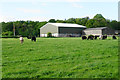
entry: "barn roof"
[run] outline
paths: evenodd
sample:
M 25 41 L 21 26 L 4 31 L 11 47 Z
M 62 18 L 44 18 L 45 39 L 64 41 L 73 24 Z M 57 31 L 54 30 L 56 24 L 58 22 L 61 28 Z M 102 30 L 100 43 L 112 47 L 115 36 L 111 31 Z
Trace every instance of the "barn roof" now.
M 89 28 L 84 30 L 100 30 L 108 28 L 106 27 L 100 27 L 98 28 Z
M 86 26 L 79 25 L 77 24 L 65 23 L 46 23 L 49 24 L 54 25 L 58 27 L 77 27 L 86 28 Z

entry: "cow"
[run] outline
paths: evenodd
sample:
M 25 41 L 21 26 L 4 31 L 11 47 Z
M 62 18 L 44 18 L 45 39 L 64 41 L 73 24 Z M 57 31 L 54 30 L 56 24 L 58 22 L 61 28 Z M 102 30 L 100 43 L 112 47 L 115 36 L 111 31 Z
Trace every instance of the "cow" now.
M 88 36 L 87 40 L 90 40 L 88 39 L 92 40 L 95 38 L 93 37 L 95 36 L 91 35 L 89 36 Z
M 113 34 L 112 39 L 117 39 L 116 36 L 115 37 Z
M 96 35 L 95 34 L 95 39 L 96 41 L 97 37 L 100 37 Z
M 36 37 L 32 37 L 31 40 L 35 42 L 36 42 Z
M 101 38 L 103 39 L 107 39 L 107 35 L 105 35 Z
M 22 44 L 24 41 L 23 37 L 21 35 L 20 37 L 20 43 Z
M 86 36 L 82 36 L 82 40 L 84 40 L 88 38 Z
M 99 38 L 100 39 L 102 40 L 107 39 L 107 35 L 100 35 Z

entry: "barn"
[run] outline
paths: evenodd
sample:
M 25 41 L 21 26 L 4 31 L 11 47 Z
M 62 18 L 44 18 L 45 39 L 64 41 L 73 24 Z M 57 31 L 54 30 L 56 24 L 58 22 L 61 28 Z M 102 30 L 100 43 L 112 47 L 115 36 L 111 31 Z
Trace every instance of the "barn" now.
M 49 32 L 52 33 L 52 36 L 57 37 L 80 37 L 82 34 L 82 32 L 85 28 L 86 30 L 86 27 L 81 25 L 76 24 L 64 23 L 48 23 L 46 24 L 42 27 L 40 29 L 40 37 L 47 37 L 47 33 Z
M 97 28 L 90 28 L 83 30 L 82 34 L 85 35 L 114 35 L 115 33 L 116 32 L 112 29 L 107 27 L 101 27 Z

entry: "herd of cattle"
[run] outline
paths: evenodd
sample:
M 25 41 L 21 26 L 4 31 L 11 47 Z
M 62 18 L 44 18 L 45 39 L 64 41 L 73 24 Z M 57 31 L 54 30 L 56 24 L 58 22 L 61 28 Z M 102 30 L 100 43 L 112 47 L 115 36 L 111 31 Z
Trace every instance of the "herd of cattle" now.
M 82 40 L 94 40 L 95 38 L 95 40 L 99 38 L 100 39 L 102 40 L 107 39 L 107 35 L 100 36 L 96 36 L 90 35 L 91 36 L 86 37 L 88 36 L 82 36 Z M 31 41 L 37 42 L 36 41 L 36 37 L 28 37 L 26 38 L 31 39 Z M 115 37 L 113 34 L 112 39 L 117 39 L 116 36 Z
M 89 35 L 91 36 L 86 37 L 88 36 L 82 36 L 82 40 L 87 40 L 85 39 L 90 40 L 88 39 L 92 40 L 95 39 L 96 40 L 98 38 L 101 40 L 107 39 L 107 35 L 105 35 L 101 36 L 103 35 L 97 36 Z M 113 34 L 112 39 L 117 39 L 116 36 L 115 37 Z

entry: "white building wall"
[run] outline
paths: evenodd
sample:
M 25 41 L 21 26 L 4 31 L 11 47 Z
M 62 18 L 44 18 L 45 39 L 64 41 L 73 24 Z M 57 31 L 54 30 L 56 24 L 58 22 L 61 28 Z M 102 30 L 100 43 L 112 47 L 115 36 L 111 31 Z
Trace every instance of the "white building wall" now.
M 47 37 L 47 34 L 40 34 L 40 37 Z M 57 37 L 58 37 L 58 33 L 53 33 L 52 36 Z
M 47 37 L 47 34 L 40 34 L 40 37 Z
M 82 35 L 80 34 L 63 34 L 53 33 L 52 36 L 57 37 L 80 37 Z M 47 34 L 40 34 L 40 37 L 47 37 Z
M 57 37 L 58 37 L 58 33 L 53 33 L 52 36 Z

